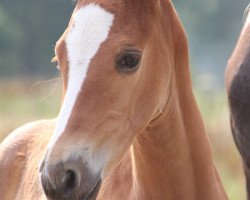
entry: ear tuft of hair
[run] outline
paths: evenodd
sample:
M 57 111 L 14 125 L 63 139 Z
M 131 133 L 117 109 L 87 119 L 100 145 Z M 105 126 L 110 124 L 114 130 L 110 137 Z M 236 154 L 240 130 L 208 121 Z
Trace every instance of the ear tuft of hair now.
M 55 63 L 59 61 L 58 60 L 57 56 L 56 56 L 51 59 L 51 63 Z
M 243 19 L 243 23 L 245 23 L 248 15 L 250 11 L 250 3 L 245 10 L 244 12 Z

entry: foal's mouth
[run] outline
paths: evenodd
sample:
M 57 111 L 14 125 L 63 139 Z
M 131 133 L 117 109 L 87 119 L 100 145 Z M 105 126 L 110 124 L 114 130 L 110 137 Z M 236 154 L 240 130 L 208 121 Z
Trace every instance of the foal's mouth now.
M 78 200 L 96 200 L 98 194 L 101 186 L 102 182 L 103 181 L 99 180 L 96 185 L 95 185 L 93 189 L 89 194 L 85 194 L 81 196 Z

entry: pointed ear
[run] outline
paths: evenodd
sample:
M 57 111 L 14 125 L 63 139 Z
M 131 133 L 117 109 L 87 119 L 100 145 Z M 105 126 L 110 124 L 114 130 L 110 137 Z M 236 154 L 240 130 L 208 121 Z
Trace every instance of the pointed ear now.
M 173 0 L 158 0 L 158 4 L 159 3 L 171 2 Z M 157 2 L 156 0 L 155 2 Z
M 163 12 L 165 13 L 167 9 L 169 9 L 170 6 L 172 11 L 173 7 L 174 8 L 173 4 L 171 0 L 158 0 L 157 3 L 158 1 L 158 5 Z

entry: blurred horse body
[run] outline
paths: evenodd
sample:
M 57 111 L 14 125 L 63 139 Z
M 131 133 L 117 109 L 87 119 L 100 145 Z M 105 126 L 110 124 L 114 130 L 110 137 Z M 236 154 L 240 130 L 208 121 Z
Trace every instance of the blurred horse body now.
M 226 74 L 226 84 L 228 95 L 230 109 L 231 127 L 235 142 L 242 157 L 244 165 L 248 195 L 248 200 L 250 197 L 250 24 L 249 5 L 247 11 L 247 18 L 239 38 L 238 42 L 234 51 L 228 63 Z
M 56 45 L 56 56 L 59 63 L 64 83 L 64 99 L 58 118 L 54 120 L 35 122 L 18 129 L 5 139 L 0 148 L 0 200 L 20 199 L 31 200 L 37 199 L 68 200 L 177 200 L 183 199 L 194 200 L 223 200 L 227 199 L 219 177 L 213 163 L 211 151 L 204 125 L 193 94 L 189 68 L 188 49 L 185 33 L 171 1 L 167 0 L 124 0 L 118 1 L 98 0 L 79 0 L 77 4 L 67 29 Z

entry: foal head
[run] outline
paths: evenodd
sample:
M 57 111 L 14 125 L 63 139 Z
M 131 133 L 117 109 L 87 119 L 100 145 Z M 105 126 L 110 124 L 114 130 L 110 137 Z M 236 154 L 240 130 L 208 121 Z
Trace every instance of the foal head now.
M 95 199 L 102 182 L 123 157 L 133 143 L 134 138 L 154 120 L 158 117 L 159 111 L 165 108 L 171 82 L 173 78 L 177 48 L 181 44 L 186 48 L 186 43 L 184 32 L 170 1 L 162 0 L 79 0 L 74 11 L 68 27 L 56 46 L 56 55 L 63 78 L 65 91 L 63 103 L 58 118 L 55 130 L 40 168 L 42 184 L 48 199 Z

